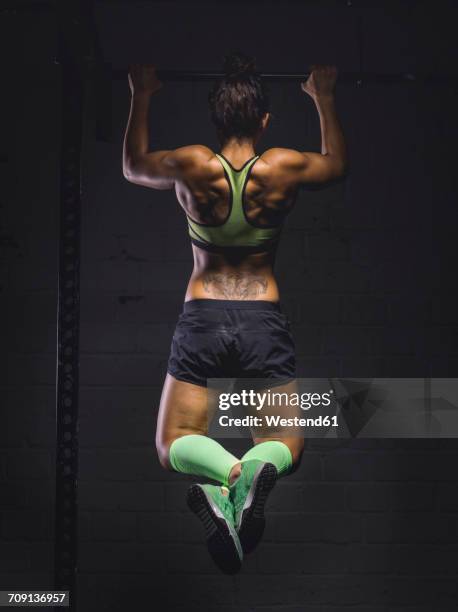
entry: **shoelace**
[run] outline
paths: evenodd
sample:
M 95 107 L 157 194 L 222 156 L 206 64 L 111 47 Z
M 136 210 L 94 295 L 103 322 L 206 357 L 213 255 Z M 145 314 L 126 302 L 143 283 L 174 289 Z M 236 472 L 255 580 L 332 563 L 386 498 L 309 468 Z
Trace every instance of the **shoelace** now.
M 227 512 L 232 516 L 233 514 L 233 505 L 231 500 L 229 488 L 222 486 L 220 488 L 222 493 L 221 494 L 221 502 L 220 502 L 223 510 Z M 227 491 L 227 495 L 224 494 L 223 491 Z
M 240 477 L 236 482 L 231 496 L 232 500 L 232 503 L 235 510 L 235 514 L 239 512 L 243 506 L 245 502 L 245 498 L 244 497 L 242 498 L 239 494 L 238 496 L 233 494 L 234 491 L 235 493 L 235 485 L 240 481 Z

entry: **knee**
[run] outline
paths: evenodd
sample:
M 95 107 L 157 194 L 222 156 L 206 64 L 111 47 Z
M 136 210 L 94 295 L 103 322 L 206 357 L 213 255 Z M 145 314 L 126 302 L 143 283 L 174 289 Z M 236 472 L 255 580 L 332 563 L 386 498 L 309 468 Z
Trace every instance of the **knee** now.
M 156 449 L 159 462 L 162 467 L 168 471 L 174 471 L 170 462 L 170 447 L 174 439 L 167 440 L 159 436 L 156 436 Z

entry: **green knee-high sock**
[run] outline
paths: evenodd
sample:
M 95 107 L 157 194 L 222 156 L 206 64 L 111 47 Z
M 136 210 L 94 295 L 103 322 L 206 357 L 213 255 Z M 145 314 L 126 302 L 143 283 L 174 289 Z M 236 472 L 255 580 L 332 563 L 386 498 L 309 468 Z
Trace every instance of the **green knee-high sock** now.
M 232 468 L 241 461 L 224 449 L 219 443 L 212 439 L 202 435 L 193 434 L 183 436 L 174 440 L 170 447 L 169 452 L 170 462 L 174 470 L 178 472 L 200 476 L 204 476 L 222 483 L 228 485 L 229 476 Z
M 289 472 L 292 466 L 292 455 L 287 445 L 282 442 L 274 440 L 268 440 L 268 441 L 257 444 L 247 451 L 243 456 L 241 460 L 243 467 L 243 462 L 254 459 L 272 463 L 276 468 L 279 476 L 280 476 Z

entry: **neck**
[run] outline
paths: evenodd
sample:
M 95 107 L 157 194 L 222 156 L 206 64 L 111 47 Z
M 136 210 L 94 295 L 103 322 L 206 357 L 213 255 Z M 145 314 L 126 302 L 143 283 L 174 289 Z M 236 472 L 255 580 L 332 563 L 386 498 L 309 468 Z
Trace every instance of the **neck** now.
M 255 151 L 254 147 L 255 143 L 253 140 L 241 140 L 231 139 L 223 144 L 221 148 L 221 153 L 226 157 L 232 161 L 238 162 L 239 161 L 243 162 L 247 159 L 255 155 Z

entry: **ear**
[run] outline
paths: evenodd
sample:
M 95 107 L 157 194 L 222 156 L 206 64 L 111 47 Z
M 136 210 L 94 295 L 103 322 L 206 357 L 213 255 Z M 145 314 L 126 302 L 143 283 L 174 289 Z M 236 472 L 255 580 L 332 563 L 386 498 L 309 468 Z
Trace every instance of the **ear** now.
M 262 122 L 262 126 L 263 130 L 265 130 L 269 123 L 271 119 L 271 115 L 268 111 L 263 117 Z

